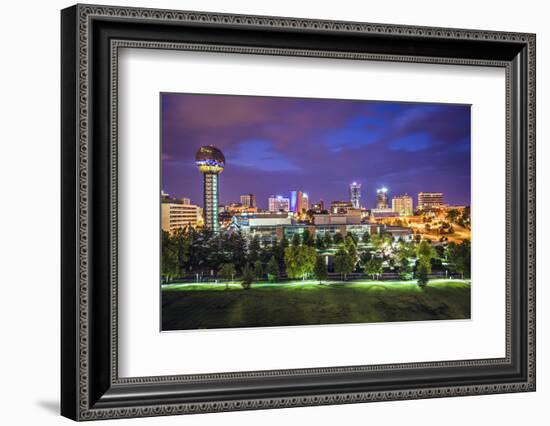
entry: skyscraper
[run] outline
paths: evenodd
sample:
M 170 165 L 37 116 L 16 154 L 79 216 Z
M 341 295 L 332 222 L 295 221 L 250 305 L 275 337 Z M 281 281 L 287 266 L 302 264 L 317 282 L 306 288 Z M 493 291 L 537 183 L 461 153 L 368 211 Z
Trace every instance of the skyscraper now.
M 252 208 L 256 207 L 256 202 L 255 195 L 251 193 L 243 195 L 240 196 L 240 201 L 243 207 L 247 207 Z
M 392 210 L 397 213 L 401 216 L 411 216 L 413 213 L 413 200 L 411 196 L 405 194 L 405 195 L 393 197 L 392 200 Z
M 218 213 L 219 197 L 219 192 L 218 175 L 224 170 L 225 164 L 225 158 L 222 152 L 217 148 L 211 145 L 201 147 L 197 152 L 196 157 L 196 165 L 203 174 L 204 217 L 205 226 L 215 232 L 219 231 Z
M 359 209 L 361 208 L 361 184 L 356 183 L 358 182 L 353 182 L 349 187 L 350 196 L 350 200 L 354 209 Z
M 307 212 L 309 209 L 309 197 L 307 193 L 303 193 L 299 204 L 300 212 Z
M 376 209 L 387 209 L 388 207 L 388 189 L 384 187 L 383 188 L 377 189 L 376 204 Z
M 290 192 L 290 211 L 294 212 L 299 214 L 309 209 L 309 201 L 308 194 L 300 191 L 295 190 Z

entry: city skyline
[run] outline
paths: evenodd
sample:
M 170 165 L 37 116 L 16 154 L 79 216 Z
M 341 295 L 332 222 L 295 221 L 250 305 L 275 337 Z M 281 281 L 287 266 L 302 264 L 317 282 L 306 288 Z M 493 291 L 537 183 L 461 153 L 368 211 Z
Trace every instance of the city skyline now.
M 176 197 L 190 197 L 194 203 L 203 207 L 201 177 L 195 165 L 194 155 L 198 147 L 208 144 L 216 145 L 226 155 L 227 165 L 219 184 L 220 204 L 236 203 L 243 194 L 254 193 L 259 208 L 266 209 L 269 195 L 287 194 L 296 189 L 309 194 L 309 203 L 349 199 L 349 185 L 354 181 L 361 184 L 361 205 L 368 208 L 374 207 L 377 188 L 390 187 L 389 197 L 426 191 L 444 192 L 448 204 L 470 205 L 470 107 L 465 105 L 455 105 L 283 98 L 205 95 L 162 94 L 162 189 Z

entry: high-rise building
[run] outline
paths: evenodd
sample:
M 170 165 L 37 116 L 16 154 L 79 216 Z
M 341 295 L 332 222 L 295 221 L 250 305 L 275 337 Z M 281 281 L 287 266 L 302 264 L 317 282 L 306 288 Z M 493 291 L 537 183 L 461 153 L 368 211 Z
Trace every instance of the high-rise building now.
M 180 228 L 184 228 L 190 226 L 194 227 L 198 225 L 200 221 L 200 207 L 195 205 L 190 204 L 190 200 L 188 198 L 180 199 L 174 199 L 169 197 L 168 194 L 163 194 L 161 202 L 161 227 L 163 230 L 171 233 Z
M 299 200 L 298 205 L 299 211 L 300 212 L 307 212 L 309 209 L 309 197 L 307 193 L 302 193 L 301 199 L 300 197 Z
M 383 188 L 377 189 L 376 204 L 376 209 L 387 209 L 388 207 L 388 189 L 384 187 Z
M 268 198 L 268 208 L 270 212 L 277 212 L 282 211 L 286 212 L 290 211 L 290 199 L 279 195 L 275 196 L 273 195 Z
M 290 192 L 290 211 L 294 212 L 299 214 L 309 209 L 309 201 L 308 194 L 300 191 L 295 190 Z
M 225 158 L 222 152 L 217 148 L 211 145 L 201 147 L 197 152 L 196 157 L 196 165 L 203 174 L 204 217 L 205 226 L 215 232 L 219 231 L 218 211 L 219 199 L 219 191 L 218 176 L 224 170 L 225 164 Z
M 357 183 L 358 182 L 353 182 L 349 187 L 350 197 L 350 201 L 354 209 L 360 209 L 361 207 L 361 184 Z
M 392 198 L 392 210 L 397 213 L 401 216 L 412 216 L 413 212 L 413 200 L 411 196 L 404 194 L 406 195 L 396 196 Z
M 240 197 L 240 201 L 243 207 L 254 208 L 256 207 L 256 199 L 254 194 L 250 193 L 249 194 L 241 195 Z
M 444 194 L 441 192 L 420 192 L 418 195 L 418 210 L 436 209 L 444 207 Z

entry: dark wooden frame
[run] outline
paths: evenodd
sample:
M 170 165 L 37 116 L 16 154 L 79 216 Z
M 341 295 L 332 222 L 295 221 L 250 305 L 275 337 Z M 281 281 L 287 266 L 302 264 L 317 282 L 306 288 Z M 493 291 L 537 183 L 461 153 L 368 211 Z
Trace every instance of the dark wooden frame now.
M 63 415 L 76 420 L 268 408 L 510 392 L 535 391 L 535 35 L 527 34 L 345 22 L 81 5 L 62 10 L 62 95 L 62 274 L 61 411 Z M 506 358 L 368 366 L 329 366 L 319 369 L 283 370 L 187 376 L 119 378 L 117 364 L 117 222 L 116 125 L 117 49 L 121 47 L 227 51 L 241 54 L 292 55 L 350 59 L 494 66 L 506 68 L 507 88 L 506 174 L 507 190 L 507 248 L 506 253 L 507 305 Z

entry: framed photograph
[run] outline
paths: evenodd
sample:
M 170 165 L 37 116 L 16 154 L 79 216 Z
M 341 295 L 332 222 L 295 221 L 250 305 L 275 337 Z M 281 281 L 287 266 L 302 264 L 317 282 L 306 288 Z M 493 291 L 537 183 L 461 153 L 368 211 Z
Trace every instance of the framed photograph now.
M 84 5 L 62 10 L 62 372 L 61 412 L 73 420 L 85 420 L 531 391 L 535 388 L 535 35 L 502 32 Z

